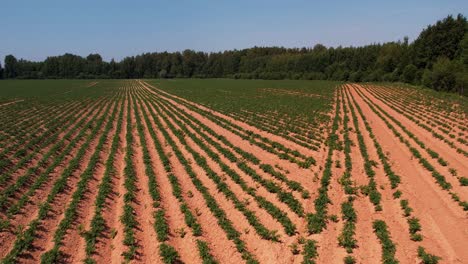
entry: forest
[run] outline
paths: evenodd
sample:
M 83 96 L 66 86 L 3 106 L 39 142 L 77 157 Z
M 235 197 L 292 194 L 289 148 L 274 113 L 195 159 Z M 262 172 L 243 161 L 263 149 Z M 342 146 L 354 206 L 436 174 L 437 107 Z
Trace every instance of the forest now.
M 0 78 L 11 79 L 120 79 L 143 78 L 224 78 L 247 79 L 284 79 L 331 80 L 357 82 L 402 82 L 429 87 L 436 90 L 454 92 L 467 95 L 468 75 L 468 23 L 466 17 L 460 14 L 455 17 L 450 15 L 425 28 L 411 44 L 406 36 L 403 40 L 384 43 L 376 43 L 360 47 L 327 47 L 318 43 L 312 48 L 255 47 L 246 49 L 207 53 L 188 50 L 181 52 L 156 52 L 126 57 L 119 61 L 112 60 L 108 63 L 98 54 L 91 54 L 85 57 L 67 53 L 60 56 L 51 56 L 43 61 L 31 61 L 17 58 L 13 55 L 6 55 L 3 68 L 0 63 Z

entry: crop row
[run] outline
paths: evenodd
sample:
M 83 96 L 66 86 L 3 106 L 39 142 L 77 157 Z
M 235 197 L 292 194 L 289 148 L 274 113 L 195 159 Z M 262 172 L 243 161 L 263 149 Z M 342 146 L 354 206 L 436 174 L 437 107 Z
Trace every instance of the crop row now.
M 186 134 L 207 153 L 209 157 L 215 161 L 227 175 L 247 193 L 253 197 L 260 207 L 264 209 L 281 223 L 285 229 L 286 233 L 291 235 L 295 233 L 296 228 L 287 215 L 266 199 L 256 194 L 255 189 L 249 188 L 245 181 L 240 176 L 225 163 L 221 161 L 220 157 L 205 144 L 196 135 L 192 133 L 177 119 L 171 113 L 167 112 L 165 113 L 175 121 L 182 130 Z M 213 179 L 217 185 L 219 190 L 223 192 L 227 198 L 233 201 L 237 209 L 245 214 L 249 222 L 263 238 L 277 240 L 275 233 L 264 228 L 252 212 L 248 211 L 244 204 L 235 197 L 235 195 L 216 173 L 208 167 L 208 176 Z M 233 159 L 231 162 L 236 162 L 237 166 L 256 181 L 276 192 L 280 200 L 284 202 L 291 207 L 296 208 L 296 213 L 301 213 L 302 207 L 294 207 L 300 203 L 292 197 L 292 195 L 280 190 L 278 186 L 273 184 L 273 182 L 267 182 L 261 177 L 243 161 L 239 161 L 226 148 L 220 148 L 219 151 L 226 157 Z M 182 138 L 180 142 L 186 142 L 181 133 L 163 116 L 162 116 L 178 138 Z M 191 150 L 192 155 L 203 164 L 207 162 L 195 151 Z M 215 144 L 214 147 L 221 147 Z
M 377 165 L 375 161 L 371 160 L 367 151 L 367 147 L 364 140 L 364 137 L 359 127 L 359 124 L 356 112 L 351 102 L 349 105 L 352 115 L 353 122 L 358 141 L 358 143 L 361 155 L 364 161 L 364 168 L 365 172 L 369 179 L 369 184 L 361 189 L 364 194 L 369 196 L 370 201 L 372 202 L 374 206 L 376 211 L 381 211 L 382 209 L 380 202 L 381 200 L 381 195 L 377 189 L 377 185 L 375 181 L 375 171 L 373 167 Z M 362 119 L 365 120 L 365 116 L 362 116 Z M 349 103 L 349 98 L 347 98 Z
M 268 117 L 268 119 L 264 117 L 258 117 L 254 114 L 248 116 L 237 113 L 233 113 L 229 115 L 238 120 L 253 126 L 258 126 L 263 130 L 272 134 L 280 136 L 301 146 L 317 151 L 321 145 L 319 141 L 316 141 L 316 136 L 311 133 L 307 133 L 307 129 L 300 129 L 296 127 L 291 128 L 290 126 L 286 125 L 282 126 L 283 124 L 279 125 L 280 121 L 272 118 L 274 117 Z
M 171 147 L 198 191 L 201 193 L 207 206 L 214 216 L 217 218 L 219 226 L 224 230 L 228 239 L 233 241 L 238 251 L 246 261 L 253 263 L 258 263 L 254 256 L 248 251 L 245 245 L 245 242 L 240 239 L 240 232 L 235 229 L 232 223 L 228 218 L 225 211 L 221 209 L 216 200 L 212 197 L 207 188 L 203 184 L 194 171 L 191 164 L 184 156 L 181 151 L 177 146 L 175 142 L 166 130 L 154 112 L 150 111 L 153 120 L 162 134 L 166 141 Z M 148 109 L 152 109 L 151 108 L 147 100 L 143 101 Z M 204 169 L 208 168 L 205 164 L 200 166 Z
M 325 127 L 323 124 L 330 120 L 329 116 L 324 113 L 317 112 L 309 113 L 319 120 L 310 123 L 308 120 L 296 118 L 294 119 L 289 117 L 288 113 L 283 113 L 281 114 L 277 111 L 273 111 L 262 113 L 255 111 L 248 111 L 242 108 L 240 112 L 229 112 L 229 116 L 242 118 L 254 123 L 254 121 L 258 121 L 270 127 L 275 127 L 276 131 L 284 133 L 287 132 L 300 135 L 317 143 L 323 139 L 323 135 L 320 134 Z
M 5 117 L 1 124 L 1 130 L 3 134 L 2 140 L 8 140 L 2 147 L 3 147 L 0 157 L 4 158 L 4 155 L 12 151 L 17 151 L 17 148 L 12 147 L 13 143 L 17 145 L 22 142 L 26 142 L 42 131 L 44 131 L 42 125 L 47 123 L 54 117 L 65 114 L 63 110 L 66 109 L 73 108 L 79 103 L 72 103 L 57 105 L 52 105 L 45 107 L 41 105 L 33 104 L 27 104 L 31 106 L 30 111 L 23 112 L 19 109 L 12 107 Z M 21 120 L 17 118 L 21 116 Z
M 317 163 L 313 157 L 307 157 L 302 154 L 296 150 L 292 150 L 286 147 L 280 143 L 273 141 L 267 138 L 253 132 L 249 130 L 244 129 L 241 127 L 208 112 L 205 112 L 205 117 L 209 119 L 216 124 L 228 130 L 242 138 L 242 139 L 247 140 L 252 144 L 254 144 L 267 151 L 291 162 L 296 163 L 303 168 L 308 168 L 312 165 L 314 165 Z M 198 109 L 193 106 L 190 110 L 197 111 Z
M 391 239 L 391 237 L 386 224 L 383 220 L 375 220 L 373 223 L 373 228 L 375 233 L 377 237 L 380 241 L 382 248 L 382 263 L 387 264 L 395 264 L 399 263 L 398 261 L 395 257 L 396 249 L 396 245 Z
M 315 212 L 307 215 L 307 224 L 309 233 L 314 234 L 322 232 L 326 227 L 327 219 L 328 205 L 331 201 L 328 195 L 328 188 L 331 180 L 332 174 L 332 166 L 333 162 L 332 158 L 334 150 L 338 149 L 338 137 L 337 132 L 339 124 L 340 118 L 340 101 L 338 97 L 336 99 L 335 114 L 332 125 L 330 133 L 327 140 L 328 150 L 327 157 L 324 168 L 321 180 L 320 182 L 321 184 L 318 195 L 314 202 Z
M 306 139 L 311 130 L 315 130 L 320 124 L 327 124 L 331 119 L 328 115 L 328 111 L 332 110 L 331 105 L 334 91 L 332 83 L 306 83 L 299 85 L 299 83 L 288 83 L 285 89 L 249 87 L 251 84 L 272 86 L 276 87 L 279 82 L 255 81 L 228 90 L 224 89 L 234 84 L 227 80 L 216 80 L 211 81 L 201 81 L 189 82 L 183 81 L 173 85 L 163 81 L 158 82 L 158 87 L 153 89 L 162 90 L 179 97 L 211 108 L 225 115 L 233 117 L 237 120 L 241 119 L 245 122 L 264 131 L 271 130 L 271 134 L 286 138 L 290 141 Z M 196 87 L 197 93 L 190 92 L 193 84 L 201 87 Z M 321 138 L 317 143 L 322 143 L 325 138 Z M 221 83 L 226 83 L 227 87 L 223 87 Z M 325 125 L 320 129 L 327 129 Z M 209 87 L 212 82 L 215 86 Z M 324 130 L 316 135 L 323 134 Z M 313 87 L 304 88 L 309 85 Z M 311 90 L 315 94 L 310 94 Z
M 356 195 L 356 189 L 353 185 L 351 178 L 352 170 L 352 161 L 350 153 L 351 153 L 351 147 L 353 144 L 349 136 L 349 131 L 351 130 L 348 124 L 349 122 L 349 111 L 346 105 L 343 94 L 343 87 L 339 91 L 341 96 L 340 96 L 343 103 L 343 111 L 344 115 L 343 119 L 344 141 L 344 148 L 343 148 L 345 155 L 345 171 L 340 179 L 340 182 L 343 187 L 345 193 L 349 195 Z
M 274 141 L 255 133 L 252 131 L 243 128 L 219 116 L 214 114 L 209 111 L 203 110 L 189 103 L 187 103 L 175 97 L 165 94 L 165 97 L 167 97 L 195 112 L 203 116 L 216 124 L 248 141 L 252 144 L 254 144 L 269 152 L 278 156 L 282 159 L 286 159 L 304 168 L 307 168 L 317 163 L 313 157 L 307 157 L 296 150 L 291 149 L 278 142 Z
M 308 117 L 312 116 L 305 116 L 301 118 L 291 118 L 288 113 L 280 113 L 276 108 L 275 110 L 261 113 L 257 111 L 250 111 L 245 109 L 241 109 L 237 112 L 231 112 L 227 115 L 234 117 L 244 118 L 248 120 L 262 120 L 269 126 L 278 127 L 278 131 L 285 130 L 295 134 L 301 134 L 305 136 L 310 139 L 317 140 L 323 138 L 323 135 L 319 135 L 318 131 L 315 130 L 322 124 L 330 120 L 329 116 L 324 113 L 316 112 L 313 113 L 315 118 L 320 119 L 309 123 Z
M 269 230 L 259 221 L 254 212 L 248 209 L 245 203 L 241 202 L 231 190 L 225 182 L 223 182 L 221 177 L 208 166 L 206 159 L 189 147 L 182 135 L 169 121 L 165 116 L 161 115 L 175 135 L 186 147 L 188 151 L 192 154 L 199 165 L 204 168 L 208 175 L 215 183 L 218 189 L 225 195 L 227 199 L 232 201 L 237 209 L 243 213 L 249 222 L 260 236 L 265 239 L 273 240 L 277 240 L 277 236 L 274 231 Z M 264 205 L 269 212 L 271 211 L 275 212 L 279 211 L 274 205 L 268 202 L 263 198 L 255 195 L 254 190 L 250 190 L 245 183 L 237 173 L 224 163 L 220 159 L 218 155 L 210 150 L 207 146 L 202 144 L 192 133 L 188 135 L 212 158 L 219 164 L 223 171 L 242 187 L 244 191 L 251 191 L 252 195 L 256 201 L 260 203 L 265 200 Z M 292 222 L 288 221 L 285 228 L 291 226 Z M 291 232 L 295 231 L 295 228 Z
M 41 133 L 39 129 L 33 133 L 27 138 L 23 139 L 17 144 L 12 145 L 2 150 L 0 157 L 2 157 L 0 161 L 2 169 L 2 173 L 0 176 L 0 185 L 4 184 L 11 179 L 12 173 L 26 165 L 38 154 L 40 150 L 44 148 L 56 140 L 59 136 L 60 129 L 62 124 L 62 120 L 70 119 L 73 115 L 73 108 L 69 108 L 70 113 L 61 108 L 63 116 L 51 113 L 52 118 L 45 123 L 35 120 L 33 121 L 40 126 L 45 125 L 48 129 Z M 7 153 L 11 150 L 16 150 L 10 158 Z M 25 145 L 24 142 L 28 142 Z
M 72 109 L 83 105 L 89 103 L 89 99 L 82 102 L 72 102 L 57 104 L 51 104 L 47 106 L 35 103 L 27 104 L 31 110 L 25 113 L 21 112 L 21 110 L 16 108 L 11 109 L 12 111 L 6 119 L 7 120 L 2 120 L 1 126 L 1 130 L 6 138 L 8 146 L 5 146 L 1 153 L 5 154 L 11 151 L 18 151 L 18 148 L 12 148 L 12 143 L 17 144 L 23 144 L 43 132 L 48 128 L 50 121 L 58 116 L 67 114 L 67 109 Z
M 443 159 L 437 152 L 425 146 L 424 142 L 420 140 L 399 121 L 385 111 L 380 107 L 378 105 L 374 104 L 375 107 L 388 118 L 399 127 L 401 128 L 403 132 L 407 134 L 409 138 L 411 138 L 420 148 L 425 150 L 433 159 L 437 159 L 437 161 L 440 165 L 445 167 L 449 166 L 448 162 Z M 468 178 L 459 176 L 456 174 L 456 170 L 452 168 L 449 168 L 449 171 L 457 177 L 461 185 L 464 186 L 468 185 Z M 369 98 L 364 95 L 361 96 L 364 96 L 369 102 Z
M 455 144 L 447 140 L 443 136 L 433 132 L 436 128 L 451 139 L 454 139 L 463 145 L 468 146 L 468 142 L 464 139 L 467 137 L 464 132 L 467 130 L 466 128 L 439 117 L 435 116 L 436 115 L 426 113 L 420 110 L 415 109 L 410 106 L 402 104 L 391 97 L 385 95 L 381 95 L 379 91 L 372 91 L 373 95 L 379 98 L 386 103 L 391 105 L 398 109 L 402 110 L 410 116 L 412 121 L 418 125 L 425 128 L 426 130 L 429 129 L 434 135 L 440 139 L 448 142 L 449 146 L 451 146 Z M 458 127 L 459 131 L 456 131 Z
M 269 174 L 275 178 L 285 183 L 291 190 L 298 191 L 302 192 L 303 197 L 308 197 L 308 192 L 303 188 L 301 184 L 295 181 L 288 179 L 285 175 L 278 171 L 274 169 L 271 165 L 263 163 L 253 154 L 245 151 L 238 147 L 233 144 L 229 141 L 222 135 L 217 134 L 209 127 L 197 119 L 183 111 L 179 111 L 167 101 L 159 97 L 158 101 L 162 103 L 178 118 L 183 121 L 188 125 L 195 131 L 201 131 L 199 128 L 211 135 L 214 138 L 222 142 L 223 144 L 232 149 L 237 153 L 244 159 L 260 167 L 264 172 Z M 219 147 L 216 148 L 221 149 L 222 147 L 210 137 L 203 133 L 199 133 L 202 138 L 211 144 Z M 227 150 L 223 150 L 222 153 L 226 155 L 227 158 L 233 162 L 237 162 L 235 155 Z
M 29 223 L 28 227 L 25 231 L 18 235 L 12 249 L 2 261 L 5 263 L 15 263 L 17 258 L 24 252 L 31 249 L 33 242 L 37 235 L 37 232 L 42 220 L 43 220 L 47 217 L 48 213 L 52 208 L 52 204 L 58 194 L 63 192 L 66 188 L 68 179 L 72 174 L 78 168 L 81 161 L 90 145 L 92 140 L 98 135 L 98 132 L 101 128 L 110 110 L 111 104 L 108 104 L 104 113 L 97 121 L 96 125 L 92 130 L 90 134 L 86 136 L 86 140 L 72 160 L 68 164 L 68 165 L 55 182 L 45 201 L 40 206 L 37 217 Z M 86 130 L 82 130 L 83 136 Z
M 441 135 L 433 131 L 433 128 L 435 125 L 428 123 L 429 127 L 413 116 L 419 116 L 413 112 L 406 106 L 399 105 L 395 108 L 395 104 L 389 103 L 389 100 L 381 96 L 378 91 L 374 91 L 371 89 L 367 89 L 367 91 L 380 100 L 388 105 L 388 106 L 406 117 L 417 125 L 432 133 L 433 136 L 443 141 L 452 148 L 456 149 L 457 152 L 467 156 L 468 152 L 462 149 L 457 147 L 454 143 L 448 140 Z M 443 166 L 447 166 L 446 162 L 438 156 L 438 154 L 428 148 L 429 153 L 433 158 L 437 158 L 439 163 Z M 464 139 L 460 138 L 459 137 L 458 141 L 466 146 L 468 143 Z M 439 123 L 449 127 L 449 128 L 453 128 L 453 126 L 448 125 L 445 120 L 443 122 L 439 121 Z M 411 137 L 411 133 L 408 135 Z M 451 136 L 452 139 L 455 136 Z M 458 133 L 462 135 L 464 134 Z
M 375 136 L 371 127 L 368 122 L 365 118 L 360 107 L 356 104 L 357 109 L 364 123 L 366 129 L 369 135 L 373 142 L 379 158 L 382 164 L 387 177 L 388 177 L 391 184 L 391 188 L 393 189 L 397 188 L 401 181 L 401 177 L 393 172 L 391 169 L 391 166 L 380 144 L 377 140 Z M 346 97 L 348 101 L 351 104 L 351 100 L 346 92 Z M 350 108 L 354 106 L 350 105 Z M 353 97 L 353 101 L 355 102 L 354 99 Z
M 407 97 L 401 97 L 404 99 L 408 98 L 412 103 L 419 107 L 428 109 L 430 113 L 434 114 L 438 114 L 454 122 L 458 121 L 460 120 L 455 118 L 462 118 L 466 115 L 466 111 L 459 102 L 460 102 L 460 97 L 454 96 L 448 96 L 447 94 L 435 92 L 431 92 L 427 90 L 421 89 L 414 89 L 414 87 L 394 86 L 388 88 L 396 94 L 404 94 L 408 93 Z
M 60 166 L 65 159 L 80 141 L 82 141 L 85 137 L 88 130 L 99 116 L 104 108 L 104 104 L 95 104 L 88 113 L 88 115 L 95 112 L 92 116 L 89 121 L 86 122 L 86 118 L 82 119 L 76 126 L 76 128 L 82 128 L 73 139 L 73 130 L 69 131 L 58 144 L 58 148 L 66 145 L 65 149 L 62 150 L 59 155 L 54 157 L 51 163 L 44 171 L 34 178 L 28 176 L 32 176 L 34 171 L 29 171 L 14 185 L 10 188 L 4 190 L 11 190 L 12 193 L 22 185 L 24 181 L 28 181 L 33 180 L 33 181 L 28 190 L 8 208 L 7 213 L 9 217 L 12 217 L 18 213 L 30 200 L 35 194 L 38 189 L 39 189 L 49 180 L 50 174 L 54 172 L 56 168 Z M 47 156 L 54 152 L 50 152 L 45 155 Z M 11 195 L 6 193 L 6 197 Z M 55 147 L 50 150 L 54 151 Z
M 0 132 L 1 130 L 0 139 L 0 146 L 2 149 L 6 149 L 10 148 L 12 144 L 17 143 L 25 138 L 24 137 L 29 135 L 28 132 L 35 130 L 39 127 L 42 119 L 40 115 L 44 113 L 46 109 L 52 112 L 59 106 L 55 106 L 57 105 L 46 107 L 42 105 L 35 109 L 29 109 L 25 111 L 16 107 L 8 107 L 5 109 L 4 115 L 0 117 Z M 13 118 L 13 116 L 20 116 L 25 118 L 20 120 Z M 1 153 L 5 154 L 6 152 L 2 151 Z
M 388 98 L 400 105 L 406 105 L 414 111 L 428 118 L 427 122 L 433 122 L 438 121 L 437 124 L 449 130 L 456 127 L 462 131 L 468 131 L 468 127 L 463 122 L 463 113 L 456 113 L 457 111 L 453 109 L 449 109 L 446 111 L 440 108 L 451 108 L 457 105 L 457 103 L 448 101 L 444 99 L 442 100 L 436 99 L 432 96 L 428 96 L 421 93 L 416 95 L 408 96 L 408 92 L 399 88 L 387 87 L 388 92 L 380 89 L 379 91 Z M 457 118 L 451 116 L 451 114 L 456 114 Z
M 47 167 L 48 162 L 54 158 L 55 158 L 57 154 L 61 152 L 65 146 L 65 142 L 70 140 L 75 131 L 83 125 L 86 120 L 81 117 L 86 116 L 86 111 L 78 111 L 78 109 L 70 109 L 70 115 L 75 115 L 75 118 L 67 118 L 67 121 L 62 125 L 58 123 L 56 125 L 64 128 L 56 131 L 55 135 L 46 139 L 45 144 L 49 145 L 51 143 L 58 139 L 58 134 L 66 131 L 66 127 L 70 124 L 75 123 L 80 117 L 82 119 L 78 122 L 69 130 L 65 136 L 53 145 L 42 157 L 34 167 L 30 168 L 22 175 L 18 177 L 14 183 L 8 186 L 0 192 L 0 208 L 5 208 L 7 201 L 7 199 L 14 195 L 18 190 L 33 179 L 35 175 L 41 174 L 41 168 Z M 88 112 L 92 112 L 97 107 L 97 103 L 92 110 Z M 40 150 L 38 149 L 33 153 L 29 155 L 32 155 Z
M 236 164 L 238 168 L 251 177 L 255 181 L 259 183 L 263 186 L 270 192 L 278 195 L 279 200 L 287 204 L 294 212 L 300 216 L 303 214 L 303 210 L 298 201 L 289 193 L 282 190 L 281 186 L 271 180 L 267 180 L 258 175 L 252 166 L 248 165 L 245 161 L 251 162 L 266 173 L 283 182 L 291 189 L 302 192 L 303 197 L 308 196 L 308 194 L 298 182 L 290 180 L 283 174 L 275 169 L 270 165 L 261 163 L 261 161 L 252 154 L 244 151 L 240 148 L 236 147 L 222 136 L 217 134 L 211 129 L 197 120 L 192 118 L 182 111 L 178 112 L 174 107 L 166 103 L 165 107 L 167 114 L 181 126 L 183 131 L 191 135 L 191 132 L 185 127 L 189 126 L 207 142 L 211 144 L 220 153 L 231 162 Z M 200 132 L 200 129 L 193 124 L 194 122 L 203 128 L 203 131 L 207 132 L 227 146 L 234 150 L 242 156 L 242 158 L 237 158 L 233 151 L 223 146 L 205 134 Z M 219 159 L 220 157 L 203 144 L 204 142 L 192 133 L 194 142 L 195 141 L 215 159 Z
M 193 235 L 197 237 L 201 236 L 203 232 L 201 226 L 198 222 L 196 218 L 191 211 L 188 204 L 185 201 L 183 197 L 181 192 L 181 188 L 177 178 L 172 172 L 172 168 L 169 159 L 163 149 L 161 143 L 158 139 L 145 110 L 142 107 L 142 111 L 144 119 L 152 140 L 160 158 L 164 166 L 165 170 L 168 175 L 170 181 L 174 196 L 179 200 L 180 204 L 180 210 L 184 215 L 184 219 L 186 223 L 192 230 Z M 200 239 L 196 239 L 199 254 L 204 263 L 218 263 L 211 254 L 207 243 Z M 156 227 L 157 230 L 166 229 L 163 227 Z M 162 216 L 161 210 L 158 211 L 158 216 Z M 160 231 L 157 236 L 160 237 L 159 233 L 164 233 Z M 140 100 L 139 104 L 143 105 Z
M 407 118 L 412 121 L 417 125 L 431 133 L 434 137 L 439 139 L 446 143 L 449 146 L 454 149 L 459 153 L 463 154 L 465 157 L 468 156 L 468 152 L 461 148 L 455 145 L 454 143 L 447 139 L 443 136 L 435 131 L 434 130 L 434 129 L 424 124 L 417 119 L 407 113 L 402 109 L 398 108 L 391 104 L 387 103 L 388 106 L 397 112 L 401 114 Z
M 64 216 L 58 225 L 53 237 L 54 244 L 52 248 L 41 255 L 41 263 L 57 263 L 60 259 L 61 255 L 60 248 L 67 231 L 72 225 L 77 216 L 77 212 L 80 201 L 84 198 L 85 193 L 88 189 L 88 183 L 92 178 L 96 168 L 96 166 L 100 159 L 100 155 L 104 145 L 108 139 L 111 130 L 113 125 L 113 121 L 117 113 L 118 105 L 117 103 L 113 103 L 113 109 L 109 119 L 105 122 L 107 122 L 103 132 L 100 137 L 92 155 L 85 169 L 79 178 L 76 189 L 72 195 L 72 198 L 67 207 L 64 213 Z
M 356 107 L 360 115 L 371 138 L 373 139 L 375 148 L 377 149 L 377 152 L 381 161 L 384 166 L 384 170 L 391 183 L 392 188 L 394 189 L 399 186 L 400 180 L 400 176 L 396 175 L 392 169 L 388 161 L 388 157 L 384 154 L 383 150 L 377 140 L 368 122 L 364 117 L 363 111 L 352 96 L 352 100 Z M 410 215 L 413 210 L 409 205 L 408 200 L 400 200 L 401 210 L 402 208 L 404 217 L 406 217 L 408 225 L 408 228 L 411 240 L 416 241 L 422 241 L 422 236 L 420 233 L 421 229 L 421 225 L 419 223 L 419 219 Z M 400 199 L 403 193 L 399 190 L 396 190 L 393 195 L 393 199 Z M 346 92 L 346 97 L 351 104 L 350 98 Z
M 419 162 L 425 169 L 431 173 L 431 175 L 441 187 L 442 189 L 447 191 L 451 195 L 452 199 L 458 203 L 465 211 L 468 210 L 468 203 L 465 201 L 461 201 L 458 195 L 452 191 L 451 192 L 452 187 L 451 185 L 442 174 L 441 174 L 424 158 L 423 158 L 421 154 L 416 148 L 412 147 L 410 142 L 404 138 L 388 120 L 377 110 L 371 102 L 363 98 L 363 99 L 375 114 L 377 114 L 384 122 L 387 126 L 400 141 L 405 144 L 412 153 L 414 157 L 418 159 Z
M 458 136 L 457 141 L 466 146 L 468 143 L 462 138 L 467 136 L 465 134 L 468 128 L 461 124 L 456 124 L 463 121 L 450 122 L 446 117 L 442 117 L 439 112 L 438 114 L 432 113 L 427 110 L 423 111 L 409 100 L 403 100 L 396 98 L 394 94 L 390 94 L 377 88 L 371 89 L 367 87 L 366 88 L 369 92 L 377 98 L 389 106 L 401 111 L 405 113 L 407 117 L 418 125 L 432 132 L 435 127 L 452 139 L 454 139 Z M 438 133 L 432 133 L 440 139 L 446 141 L 447 144 L 454 145 L 454 144 Z M 457 128 L 460 131 L 456 131 Z
M 90 223 L 90 228 L 83 234 L 86 244 L 85 248 L 86 256 L 84 262 L 89 263 L 96 263 L 92 258 L 92 255 L 95 251 L 95 246 L 98 238 L 106 228 L 105 220 L 102 213 L 105 206 L 106 200 L 112 191 L 112 179 L 115 175 L 115 155 L 118 149 L 120 140 L 120 133 L 122 128 L 124 112 L 123 110 L 124 104 L 123 100 L 121 106 L 122 109 L 119 114 L 115 132 L 112 141 L 108 157 L 105 163 L 105 171 L 101 182 L 98 187 L 98 192 L 94 202 L 94 209 L 93 216 Z
M 131 102 L 127 103 L 126 138 L 126 149 L 124 160 L 125 160 L 124 175 L 124 186 L 126 191 L 123 198 L 124 202 L 123 213 L 120 217 L 120 220 L 124 227 L 124 237 L 123 244 L 127 247 L 126 251 L 122 253 L 126 261 L 132 260 L 135 256 L 138 245 L 135 236 L 135 229 L 138 223 L 137 222 L 134 213 L 133 203 L 135 203 L 136 193 L 136 187 L 135 183 L 137 178 L 132 158 L 134 154 L 133 145 L 134 138 L 132 132 L 133 127 L 131 117 Z M 130 95 L 130 91 L 127 89 L 127 99 Z
M 345 155 L 345 171 L 340 179 L 340 183 L 342 184 L 345 193 L 349 195 L 347 200 L 341 204 L 341 208 L 342 218 L 345 222 L 341 233 L 338 238 L 339 245 L 345 248 L 348 254 L 352 253 L 354 248 L 357 246 L 357 241 L 354 236 L 356 227 L 357 215 L 353 206 L 353 202 L 355 197 L 355 187 L 353 189 L 351 177 L 352 172 L 351 147 L 352 143 L 349 134 L 349 118 L 348 116 L 349 112 L 346 105 L 343 94 L 343 88 L 340 87 L 338 91 L 343 107 L 343 112 L 344 148 L 343 148 Z M 355 262 L 353 256 L 349 255 L 346 258 L 345 263 Z
M 283 191 L 281 187 L 271 180 L 267 180 L 263 178 L 253 169 L 245 162 L 237 159 L 230 150 L 224 148 L 212 140 L 213 145 L 220 153 L 231 161 L 231 162 L 236 164 L 238 168 L 242 170 L 245 174 L 249 176 L 255 181 L 267 189 L 268 191 L 277 195 L 279 200 L 284 203 L 295 213 L 299 216 L 303 216 L 304 211 L 299 201 L 295 199 L 291 193 Z M 179 125 L 185 133 L 189 135 L 209 156 L 220 165 L 223 171 L 227 173 L 231 176 L 237 178 L 241 177 L 237 173 L 229 168 L 226 164 L 222 162 L 219 155 L 218 155 L 205 145 L 202 140 L 192 133 L 179 121 L 169 114 L 168 115 Z M 250 193 L 254 191 L 250 191 Z
M 161 146 L 163 145 L 158 140 L 147 115 L 147 112 L 142 109 L 142 114 L 149 132 L 159 156 L 163 163 L 172 188 L 173 195 L 176 197 L 180 204 L 180 210 L 184 217 L 185 222 L 191 229 L 194 236 L 198 237 L 202 235 L 202 229 L 196 218 L 183 198 L 181 188 L 177 178 L 173 173 L 169 159 Z M 151 158 L 146 144 L 147 144 L 143 131 L 143 127 L 139 114 L 135 113 L 137 122 L 137 126 L 139 133 L 141 145 L 143 149 L 143 155 L 145 166 L 145 172 L 150 177 L 149 182 L 150 191 L 155 207 L 160 207 L 160 196 L 154 172 L 151 165 Z M 155 228 L 159 242 L 167 241 L 168 236 L 168 225 L 164 218 L 164 211 L 161 207 L 155 214 Z M 196 239 L 199 254 L 204 263 L 216 263 L 215 258 L 211 255 L 210 250 L 206 242 L 200 239 Z M 174 254 L 175 250 L 169 245 L 162 243 L 160 246 L 160 253 L 165 263 L 173 263 L 179 260 L 178 254 Z M 140 100 L 134 97 L 134 103 L 135 111 L 137 108 L 137 104 L 142 104 Z

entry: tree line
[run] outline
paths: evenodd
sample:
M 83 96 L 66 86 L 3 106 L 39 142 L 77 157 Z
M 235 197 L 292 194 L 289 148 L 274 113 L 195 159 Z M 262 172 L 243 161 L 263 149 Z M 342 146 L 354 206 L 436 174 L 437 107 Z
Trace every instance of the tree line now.
M 466 17 L 460 14 L 455 17 L 449 16 L 424 29 L 415 41 L 409 43 L 407 36 L 401 41 L 374 44 L 358 47 L 328 47 L 318 44 L 311 48 L 255 47 L 248 49 L 209 53 L 186 50 L 182 52 L 156 52 L 127 57 L 118 62 L 113 59 L 109 62 L 104 61 L 99 54 L 91 54 L 85 57 L 69 54 L 48 57 L 45 61 L 35 62 L 22 59 L 18 60 L 12 54 L 5 57 L 4 68 L 0 65 L 0 78 L 36 79 L 69 78 L 91 79 L 96 78 L 222 78 L 263 79 L 290 79 L 335 80 L 358 82 L 379 81 L 394 82 L 398 81 L 425 86 L 438 90 L 466 93 L 468 81 L 468 25 Z

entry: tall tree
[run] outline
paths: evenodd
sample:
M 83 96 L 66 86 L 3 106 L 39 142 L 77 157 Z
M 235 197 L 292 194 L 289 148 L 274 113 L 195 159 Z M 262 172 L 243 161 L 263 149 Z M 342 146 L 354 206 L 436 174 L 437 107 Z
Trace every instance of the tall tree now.
M 65 78 L 84 78 L 85 76 L 84 70 L 86 62 L 85 59 L 79 56 L 67 53 L 62 56 L 59 57 L 59 61 L 60 77 Z
M 121 67 L 124 79 L 125 78 L 134 78 L 136 77 L 135 72 L 135 57 L 125 57 L 121 63 Z
M 460 44 L 467 30 L 467 19 L 462 15 L 460 14 L 455 18 L 451 15 L 433 25 L 431 25 L 421 32 L 419 36 L 412 45 L 412 51 L 414 63 L 418 68 L 424 68 L 427 66 L 431 67 L 439 57 L 445 57 L 451 60 L 457 55 Z
M 109 64 L 109 70 L 107 74 L 109 78 L 113 78 L 115 79 L 122 78 L 120 71 L 119 73 L 118 65 L 113 58 Z
M 17 63 L 18 63 L 16 58 L 12 55 L 7 55 L 5 58 L 5 78 L 16 78 L 18 74 Z
M 86 57 L 86 66 L 87 74 L 91 76 L 96 77 L 100 76 L 102 74 L 103 66 L 103 60 L 100 54 L 91 54 Z
M 60 76 L 60 62 L 58 57 L 49 57 L 44 61 L 43 68 L 43 72 L 46 78 L 59 78 Z
M 465 34 L 463 39 L 460 44 L 460 64 L 461 69 L 460 74 L 459 72 L 457 76 L 458 90 L 459 94 L 464 94 L 462 95 L 468 94 L 468 29 Z
M 459 66 L 455 61 L 452 61 L 445 57 L 440 57 L 434 64 L 431 78 L 432 80 L 432 87 L 437 90 L 444 91 L 456 91 L 457 81 L 457 75 L 460 71 Z
M 460 43 L 460 58 L 465 67 L 468 68 L 468 29 L 467 29 L 463 39 Z M 468 28 L 468 24 L 467 22 L 467 26 Z

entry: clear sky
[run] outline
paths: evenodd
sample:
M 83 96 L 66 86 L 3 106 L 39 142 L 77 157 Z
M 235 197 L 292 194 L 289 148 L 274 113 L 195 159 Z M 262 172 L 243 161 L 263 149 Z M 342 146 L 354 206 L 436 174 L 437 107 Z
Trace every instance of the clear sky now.
M 192 49 L 210 52 L 259 46 L 310 47 L 319 42 L 327 46 L 352 46 L 403 39 L 404 35 L 414 39 L 422 29 L 449 14 L 468 14 L 468 0 L 395 0 L 391 1 L 371 0 L 330 0 L 326 1 L 302 0 L 169 0 L 161 1 L 125 0 L 0 0 L 1 22 L 0 54 L 1 62 L 6 54 L 13 54 L 18 58 L 33 60 L 42 60 L 51 55 L 60 55 L 67 52 L 84 56 L 98 52 L 107 60 L 115 57 L 118 61 L 125 56 L 157 51 L 181 51 L 185 49 Z

